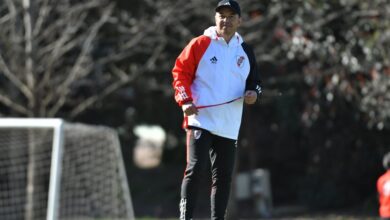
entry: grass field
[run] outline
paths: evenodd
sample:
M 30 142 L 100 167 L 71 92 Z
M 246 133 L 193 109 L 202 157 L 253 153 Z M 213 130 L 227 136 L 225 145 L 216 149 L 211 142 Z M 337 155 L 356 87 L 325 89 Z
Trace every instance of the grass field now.
M 309 214 L 307 215 L 299 215 L 278 217 L 262 218 L 240 218 L 236 220 L 377 220 L 380 218 L 376 216 L 357 215 L 345 214 Z M 141 218 L 136 218 L 136 220 L 177 220 L 177 218 L 160 218 L 145 217 Z M 194 220 L 208 220 L 211 218 L 194 218 Z
M 335 211 L 313 212 L 307 212 L 307 210 L 301 211 L 303 210 L 297 211 L 291 211 L 291 209 L 286 209 L 276 212 L 272 217 L 266 218 L 240 218 L 234 219 L 232 218 L 227 220 L 379 220 L 379 218 L 374 211 L 369 212 L 362 210 L 357 210 Z M 176 220 L 179 218 L 167 218 L 145 217 L 140 217 L 135 220 Z M 194 220 L 208 220 L 211 218 L 194 218 Z
M 350 216 L 346 216 L 328 215 L 330 216 L 314 217 L 316 216 L 310 217 L 293 217 L 273 218 L 269 218 L 251 219 L 236 219 L 239 220 L 377 220 L 380 218 L 376 217 L 362 217 Z M 160 218 L 138 218 L 135 220 L 177 220 L 177 218 L 162 219 Z M 208 220 L 206 219 L 193 219 L 196 220 Z

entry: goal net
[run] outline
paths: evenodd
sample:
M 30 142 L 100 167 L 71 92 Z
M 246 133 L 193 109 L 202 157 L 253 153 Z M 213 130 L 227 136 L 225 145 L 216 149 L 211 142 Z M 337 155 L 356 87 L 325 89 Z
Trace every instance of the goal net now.
M 124 169 L 120 146 L 117 134 L 114 130 L 107 127 L 67 123 L 59 119 L 0 119 L 0 220 L 39 220 L 46 219 L 77 220 L 86 219 L 90 220 L 101 219 L 109 220 L 116 219 L 134 219 L 134 215 L 127 180 Z

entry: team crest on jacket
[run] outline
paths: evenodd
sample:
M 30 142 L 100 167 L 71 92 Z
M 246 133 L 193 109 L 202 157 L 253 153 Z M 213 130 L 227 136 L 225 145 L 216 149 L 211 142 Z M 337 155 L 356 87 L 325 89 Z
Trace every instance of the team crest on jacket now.
M 245 57 L 243 56 L 237 56 L 237 66 L 241 68 L 244 60 L 245 60 Z

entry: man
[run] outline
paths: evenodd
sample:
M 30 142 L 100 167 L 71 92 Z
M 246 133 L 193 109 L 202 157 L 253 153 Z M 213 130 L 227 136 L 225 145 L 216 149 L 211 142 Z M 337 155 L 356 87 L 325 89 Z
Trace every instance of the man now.
M 379 213 L 381 217 L 382 220 L 390 220 L 390 152 L 384 156 L 383 161 L 383 165 L 384 167 L 387 171 L 378 179 L 377 184 L 377 188 L 379 196 L 379 205 L 380 203 Z
M 191 40 L 178 57 L 172 70 L 173 78 L 173 86 L 175 90 L 175 100 L 183 110 L 184 116 L 183 126 L 187 132 L 187 164 L 181 188 L 180 219 L 184 220 L 192 219 L 199 180 L 206 171 L 208 163 L 211 162 L 212 187 L 211 192 L 211 215 L 213 220 L 224 220 L 230 191 L 231 180 L 234 164 L 236 147 L 243 109 L 243 103 L 254 104 L 261 92 L 259 84 L 259 78 L 254 53 L 236 31 L 241 23 L 241 12 L 239 4 L 235 1 L 224 0 L 219 2 L 215 10 L 215 25 L 205 30 L 204 34 Z

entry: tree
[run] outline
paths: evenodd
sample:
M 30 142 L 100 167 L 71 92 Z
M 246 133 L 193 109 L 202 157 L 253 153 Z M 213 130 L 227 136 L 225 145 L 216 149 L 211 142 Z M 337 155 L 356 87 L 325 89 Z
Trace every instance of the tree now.
M 255 111 L 268 119 L 257 119 L 257 128 L 251 128 L 266 133 L 261 137 L 251 137 L 248 143 L 255 143 L 260 146 L 257 164 L 262 166 L 279 167 L 275 172 L 282 172 L 292 174 L 284 178 L 294 179 L 288 187 L 303 187 L 293 196 L 300 197 L 308 204 L 320 207 L 338 207 L 360 201 L 372 193 L 369 187 L 375 180 L 380 156 L 388 147 L 388 141 L 382 137 L 388 134 L 390 122 L 388 106 L 390 102 L 387 90 L 389 86 L 389 45 L 390 41 L 388 21 L 390 16 L 387 1 L 377 0 L 370 3 L 354 0 L 344 1 L 265 1 L 261 6 L 254 5 L 253 11 L 248 14 L 252 21 L 242 27 L 248 40 L 255 46 L 257 56 L 264 72 L 263 76 L 265 91 L 262 105 Z M 285 161 L 290 161 L 283 172 L 280 166 Z M 268 159 L 272 158 L 273 162 L 262 162 L 262 158 Z M 336 195 L 347 194 L 351 196 L 341 198 Z M 360 161 L 364 158 L 364 166 Z M 268 111 L 264 108 L 273 109 Z
M 135 5 L 138 11 L 126 11 L 119 8 L 111 0 L 95 0 L 83 2 L 68 0 L 51 1 L 47 0 L 23 0 L 19 1 L 7 0 L 0 3 L 0 85 L 0 114 L 6 116 L 29 117 L 62 117 L 69 120 L 73 119 L 101 100 L 124 86 L 128 86 L 142 75 L 153 72 L 161 68 L 155 62 L 160 62 L 168 66 L 164 61 L 167 45 L 175 41 L 158 32 L 177 22 L 173 19 L 168 19 L 182 4 L 169 5 L 164 2 L 147 1 Z M 29 155 L 27 178 L 27 201 L 25 219 L 34 219 L 34 187 L 43 184 L 36 184 L 39 180 L 34 176 L 35 168 L 40 165 L 36 156 L 37 147 L 31 143 L 28 147 Z M 30 132 L 31 137 L 35 134 Z
M 375 0 L 370 3 L 353 0 L 341 1 L 267 1 L 259 8 L 255 7 L 250 15 L 253 21 L 248 23 L 244 28 L 249 41 L 256 45 L 256 52 L 261 62 L 265 63 L 269 62 L 276 66 L 283 67 L 278 73 L 289 75 L 273 78 L 279 80 L 300 80 L 307 85 L 314 102 L 306 102 L 305 123 L 310 124 L 314 122 L 318 111 L 314 110 L 319 102 L 323 101 L 331 103 L 338 97 L 352 103 L 362 113 L 361 118 L 366 121 L 368 127 L 382 129 L 390 125 L 389 110 L 385 106 L 389 105 L 389 95 L 385 93 L 389 83 L 390 56 L 388 48 L 390 43 L 389 30 L 387 22 L 390 16 L 387 0 Z
M 0 76 L 2 88 L 0 92 L 0 101 L 3 114 L 33 117 L 52 117 L 60 115 L 70 119 L 78 115 L 94 104 L 122 86 L 127 84 L 146 71 L 155 68 L 152 63 L 161 52 L 161 41 L 165 37 L 154 39 L 147 36 L 151 33 L 156 38 L 159 27 L 167 15 L 167 10 L 161 10 L 153 16 L 146 14 L 140 17 L 135 17 L 125 11 L 118 9 L 111 0 L 81 2 L 66 0 L 55 1 L 41 0 L 36 1 L 24 0 L 19 2 L 8 0 L 0 4 L 0 23 L 2 27 L 0 31 Z M 128 62 L 128 60 L 138 56 L 145 58 L 142 63 Z

